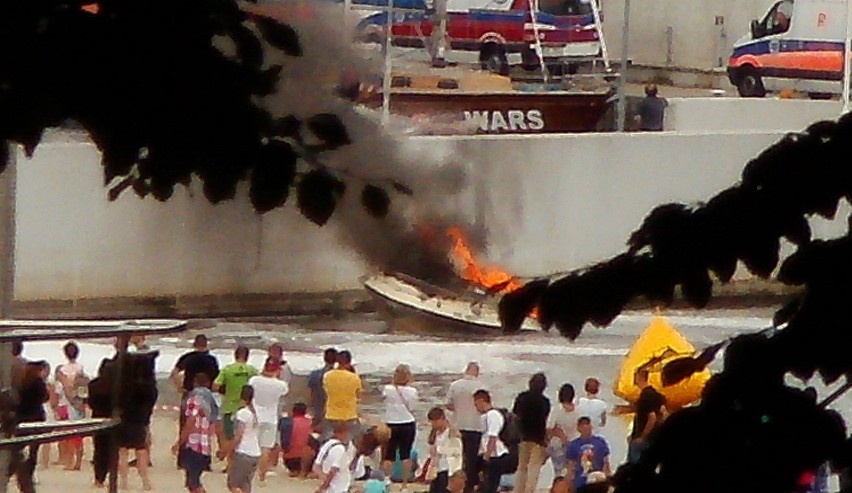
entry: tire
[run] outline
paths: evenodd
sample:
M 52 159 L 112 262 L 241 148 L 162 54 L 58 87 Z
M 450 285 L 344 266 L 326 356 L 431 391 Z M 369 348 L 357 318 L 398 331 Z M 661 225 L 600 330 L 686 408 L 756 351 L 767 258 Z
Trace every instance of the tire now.
M 503 47 L 495 43 L 487 43 L 482 46 L 479 57 L 481 68 L 488 71 L 502 75 L 509 75 L 509 65 L 505 50 Z
M 761 77 L 754 68 L 750 66 L 747 66 L 740 69 L 736 84 L 738 92 L 741 97 L 747 97 L 760 98 L 765 97 L 766 93 Z
M 828 100 L 832 99 L 833 95 L 832 93 L 818 92 L 810 92 L 806 95 L 808 95 L 809 99 L 816 100 Z
M 525 46 L 521 52 L 522 62 L 522 67 L 525 71 L 529 72 L 533 72 L 540 68 L 540 62 L 538 57 L 535 51 Z

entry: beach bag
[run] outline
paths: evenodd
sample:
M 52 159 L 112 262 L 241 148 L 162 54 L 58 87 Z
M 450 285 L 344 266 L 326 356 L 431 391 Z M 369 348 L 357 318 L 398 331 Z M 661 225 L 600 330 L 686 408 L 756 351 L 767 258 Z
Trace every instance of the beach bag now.
M 508 453 L 509 461 L 503 474 L 512 474 L 516 472 L 518 467 L 519 453 L 519 445 L 521 441 L 521 435 L 517 421 L 517 416 L 506 409 L 498 409 L 504 419 L 504 423 L 498 435 L 498 437 L 508 449 Z
M 510 453 L 518 447 L 521 441 L 521 434 L 517 422 L 517 416 L 504 408 L 499 408 L 498 410 L 504 419 L 504 423 L 498 435 L 498 437 L 510 451 Z

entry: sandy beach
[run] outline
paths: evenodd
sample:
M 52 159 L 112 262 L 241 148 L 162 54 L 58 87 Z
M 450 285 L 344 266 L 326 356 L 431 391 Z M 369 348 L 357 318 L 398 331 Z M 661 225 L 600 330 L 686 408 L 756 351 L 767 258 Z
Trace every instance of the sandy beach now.
M 153 421 L 153 432 L 154 442 L 152 452 L 154 467 L 149 470 L 154 493 L 176 493 L 184 490 L 184 473 L 176 468 L 174 457 L 170 451 L 176 432 L 176 424 L 177 414 L 171 411 L 165 412 L 159 411 Z M 40 465 L 36 473 L 38 491 L 46 493 L 78 493 L 88 491 L 108 491 L 93 487 L 93 473 L 90 461 L 92 450 L 91 440 L 86 439 L 84 462 L 82 471 L 65 471 L 58 465 L 45 469 Z M 254 491 L 271 491 L 293 493 L 313 493 L 319 484 L 318 480 L 302 480 L 289 478 L 283 466 L 279 465 L 275 475 L 267 478 L 266 485 L 262 488 L 255 480 Z M 206 473 L 202 478 L 203 485 L 209 493 L 227 493 L 226 475 L 221 472 L 225 463 L 214 460 L 213 472 Z M 130 470 L 128 492 L 142 492 L 142 483 L 134 468 Z M 411 492 L 426 490 L 425 486 L 416 486 L 408 488 Z M 56 460 L 56 449 L 54 444 L 51 457 Z M 9 491 L 18 491 L 16 487 Z
M 457 337 L 435 337 L 427 335 L 386 332 L 381 321 L 360 318 L 311 324 L 301 320 L 286 323 L 221 322 L 205 332 L 211 340 L 211 349 L 223 365 L 232 361 L 235 344 L 246 344 L 253 348 L 249 363 L 262 365 L 266 347 L 273 342 L 283 344 L 288 361 L 295 374 L 287 400 L 290 404 L 305 400 L 305 376 L 321 364 L 321 350 L 329 346 L 351 350 L 365 386 L 360 405 L 361 417 L 371 423 L 381 415 L 380 386 L 388 382 L 395 366 L 400 362 L 408 363 L 416 375 L 414 385 L 420 393 L 420 399 L 412 405 L 418 420 L 417 450 L 423 455 L 427 433 L 426 414 L 431 407 L 445 405 L 447 386 L 458 377 L 468 361 L 477 360 L 483 368 L 482 384 L 491 389 L 498 407 L 509 407 L 517 394 L 526 388 L 528 376 L 537 371 L 545 372 L 550 382 L 546 395 L 555 403 L 557 389 L 565 381 L 580 387 L 587 376 L 596 376 L 603 382 L 601 397 L 614 405 L 622 403 L 610 390 L 622 359 L 651 318 L 649 313 L 635 312 L 622 315 L 606 330 L 586 330 L 577 341 L 570 342 L 556 335 L 537 332 L 489 338 L 475 338 L 461 334 Z M 183 492 L 183 473 L 176 469 L 170 449 L 177 433 L 177 392 L 164 381 L 179 355 L 189 349 L 194 332 L 178 336 L 153 339 L 149 343 L 162 353 L 157 361 L 157 373 L 161 381 L 159 402 L 153 425 L 154 438 L 152 480 L 156 492 Z M 668 312 L 668 319 L 697 347 L 704 347 L 733 334 L 759 330 L 767 326 L 771 318 L 769 310 L 720 310 L 700 312 Z M 91 444 L 87 439 L 85 460 L 82 472 L 65 472 L 58 468 L 37 471 L 39 492 L 92 491 Z M 612 464 L 622 464 L 626 455 L 627 419 L 612 419 L 599 433 L 610 443 Z M 27 343 L 23 355 L 30 360 L 48 360 L 54 367 L 62 362 L 61 341 Z M 256 485 L 255 491 L 314 492 L 317 482 L 290 480 L 280 468 L 278 475 L 269 479 L 265 488 Z M 88 371 L 95 371 L 102 358 L 112 355 L 111 341 L 81 342 L 81 362 Z M 224 473 L 207 473 L 203 480 L 208 492 L 226 492 Z M 852 396 L 845 396 L 834 406 L 846 416 L 852 407 Z M 539 485 L 543 489 L 553 478 L 549 464 L 544 467 Z M 141 481 L 131 473 L 130 491 L 141 491 Z M 830 391 L 816 383 L 819 392 Z M 214 469 L 221 472 L 223 464 L 217 463 Z

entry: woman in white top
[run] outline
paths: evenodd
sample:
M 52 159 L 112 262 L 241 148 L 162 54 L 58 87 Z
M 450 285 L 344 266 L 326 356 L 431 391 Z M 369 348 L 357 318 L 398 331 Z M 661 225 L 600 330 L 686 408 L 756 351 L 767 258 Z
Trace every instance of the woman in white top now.
M 432 427 L 429 443 L 430 447 L 430 464 L 426 477 L 430 480 L 429 493 L 447 493 L 450 476 L 462 468 L 462 444 L 459 432 L 451 427 L 443 409 L 436 407 L 429 411 L 427 417 Z
M 412 404 L 418 400 L 417 390 L 410 386 L 412 375 L 410 369 L 407 365 L 401 364 L 396 368 L 391 385 L 385 385 L 381 393 L 384 405 L 384 421 L 390 429 L 390 437 L 387 443 L 383 448 L 383 458 L 382 467 L 387 477 L 391 476 L 392 465 L 397 459 L 402 460 L 402 469 L 403 491 L 407 491 L 408 482 L 411 474 L 411 451 L 415 440 L 416 432 L 415 418 L 412 411 Z
M 252 402 L 254 398 L 254 388 L 246 384 L 242 389 L 240 397 L 243 405 L 235 414 L 236 427 L 233 440 L 229 444 L 228 448 L 230 457 L 227 474 L 227 486 L 232 493 L 250 493 L 252 488 L 252 479 L 256 471 L 261 455 L 261 449 L 258 436 L 260 426 L 260 422 Z
M 573 403 L 575 396 L 575 388 L 570 384 L 566 383 L 561 386 L 558 393 L 559 406 L 553 407 L 547 421 L 547 431 L 550 438 L 548 446 L 548 454 L 551 459 L 555 477 L 565 476 L 567 463 L 566 453 L 568 445 L 577 435 L 577 418 L 576 409 Z
M 600 382 L 594 378 L 588 378 L 585 382 L 584 388 L 587 396 L 579 398 L 577 406 L 577 413 L 578 417 L 587 417 L 591 419 L 594 428 L 605 426 L 607 420 L 608 404 L 604 401 L 598 398 L 598 394 L 600 386 Z

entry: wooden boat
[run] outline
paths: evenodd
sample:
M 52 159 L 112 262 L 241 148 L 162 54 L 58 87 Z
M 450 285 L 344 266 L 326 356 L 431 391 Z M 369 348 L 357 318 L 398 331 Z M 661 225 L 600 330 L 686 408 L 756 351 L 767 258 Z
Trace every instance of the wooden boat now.
M 461 126 L 466 124 L 477 134 L 529 134 L 591 132 L 599 129 L 599 123 L 614 101 L 615 92 L 609 81 L 597 75 L 573 76 L 558 83 L 548 84 L 514 83 L 508 76 L 473 69 L 455 68 L 408 67 L 394 70 L 391 84 L 390 113 L 423 121 L 434 119 L 445 122 L 449 119 Z M 371 107 L 380 108 L 383 100 L 376 85 L 362 96 L 362 102 Z
M 461 333 L 473 334 L 494 334 L 502 329 L 496 308 L 489 304 L 485 295 L 478 296 L 466 293 L 459 293 L 444 289 L 402 274 L 378 274 L 365 279 L 363 285 L 377 303 L 380 312 L 386 319 L 391 329 L 407 332 L 453 335 Z M 521 328 L 532 330 L 538 329 L 533 320 L 528 320 Z
M 634 344 L 621 365 L 618 376 L 614 384 L 614 394 L 632 404 L 636 403 L 641 390 L 634 382 L 636 372 L 643 369 L 649 371 L 649 380 L 652 386 L 667 398 L 667 407 L 671 410 L 685 406 L 699 399 L 704 386 L 711 376 L 709 370 L 694 374 L 690 378 L 672 386 L 664 387 L 661 380 L 661 371 L 665 364 L 677 358 L 694 355 L 696 351 L 693 345 L 662 316 L 654 316 L 648 326 Z

